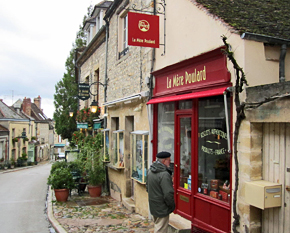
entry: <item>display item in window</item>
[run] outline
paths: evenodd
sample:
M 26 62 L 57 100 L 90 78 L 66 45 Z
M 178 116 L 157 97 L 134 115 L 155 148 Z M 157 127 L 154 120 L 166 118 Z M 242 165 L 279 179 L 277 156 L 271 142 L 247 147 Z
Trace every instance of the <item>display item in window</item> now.
M 169 214 L 173 212 L 175 208 L 174 192 L 172 178 L 172 173 L 169 169 L 170 163 L 170 158 L 171 154 L 168 152 L 159 152 L 157 155 L 157 160 L 151 166 L 148 173 L 147 178 L 146 189 L 148 193 L 149 205 L 150 211 L 153 217 L 154 225 L 154 232 L 161 232 L 158 230 L 162 229 L 162 232 L 167 232 L 169 221 Z

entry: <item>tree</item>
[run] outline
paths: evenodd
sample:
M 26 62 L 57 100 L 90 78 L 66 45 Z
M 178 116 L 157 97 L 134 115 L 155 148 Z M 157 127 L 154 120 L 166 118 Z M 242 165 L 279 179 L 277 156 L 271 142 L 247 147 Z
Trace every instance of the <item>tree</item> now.
M 65 63 L 66 72 L 64 73 L 63 77 L 55 86 L 54 102 L 55 108 L 54 116 L 56 133 L 62 137 L 71 140 L 73 132 L 77 130 L 75 118 L 69 116 L 69 111 L 73 110 L 75 116 L 78 106 L 78 96 L 77 98 L 78 90 L 78 84 L 75 79 L 75 62 L 74 58 L 76 49 L 83 48 L 86 44 L 86 34 L 83 30 L 83 26 L 86 20 L 92 12 L 92 6 L 89 6 L 87 15 L 84 16 L 82 26 L 80 24 L 79 30 L 76 37 L 75 42 Z

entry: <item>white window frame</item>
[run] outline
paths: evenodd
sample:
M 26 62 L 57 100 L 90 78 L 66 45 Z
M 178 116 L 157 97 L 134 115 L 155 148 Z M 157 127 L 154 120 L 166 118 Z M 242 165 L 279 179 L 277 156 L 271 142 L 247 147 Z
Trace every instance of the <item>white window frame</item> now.
M 128 43 L 128 10 L 123 10 L 119 16 L 119 23 L 118 40 L 118 45 L 119 59 L 127 54 L 129 48 Z
M 110 137 L 109 132 L 110 134 L 110 129 L 106 129 L 102 130 L 103 134 L 104 144 L 104 148 L 103 161 L 106 162 L 110 162 Z M 108 142 L 106 142 L 106 137 L 108 138 Z
M 147 180 L 148 163 L 149 159 L 149 132 L 147 131 L 141 131 L 137 130 L 139 131 L 134 131 L 130 133 L 130 137 L 131 147 L 130 149 L 131 153 L 131 169 L 130 173 L 131 175 L 131 179 L 135 180 L 140 183 L 145 184 Z M 139 151 L 141 150 L 141 160 L 140 162 L 140 157 L 138 160 L 137 158 L 138 154 L 137 147 L 137 139 L 136 141 L 137 136 L 141 136 L 143 138 L 141 139 L 142 143 L 140 145 L 141 147 Z M 140 166 L 141 164 L 141 169 L 136 167 Z M 136 161 L 139 160 L 139 162 Z
M 125 147 L 124 138 L 125 140 L 125 135 L 124 130 L 117 130 L 112 132 L 112 146 L 111 155 L 112 155 L 111 159 L 111 163 L 114 167 L 119 168 L 125 168 Z M 121 141 L 120 136 L 121 135 L 123 135 L 123 139 Z M 116 139 L 114 138 L 115 136 L 116 134 Z

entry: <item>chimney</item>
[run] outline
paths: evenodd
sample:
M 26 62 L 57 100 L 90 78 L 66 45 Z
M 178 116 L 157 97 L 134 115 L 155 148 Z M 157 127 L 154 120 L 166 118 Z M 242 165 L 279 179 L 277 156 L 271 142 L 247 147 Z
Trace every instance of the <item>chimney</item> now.
M 34 103 L 41 111 L 41 97 L 39 96 L 36 98 L 34 98 Z
M 23 100 L 22 106 L 22 110 L 28 115 L 31 116 L 31 100 L 30 98 L 26 98 L 26 96 Z

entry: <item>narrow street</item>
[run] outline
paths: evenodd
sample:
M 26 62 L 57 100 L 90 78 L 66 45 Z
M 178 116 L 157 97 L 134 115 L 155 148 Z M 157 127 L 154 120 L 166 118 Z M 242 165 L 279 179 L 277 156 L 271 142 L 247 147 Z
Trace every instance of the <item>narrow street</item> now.
M 51 164 L 48 163 L 43 165 L 37 165 L 31 168 L 10 172 L 0 174 L 0 215 L 0 220 L 1 232 L 26 233 L 46 233 L 50 232 L 50 225 L 47 219 L 46 210 L 47 180 L 50 170 Z

